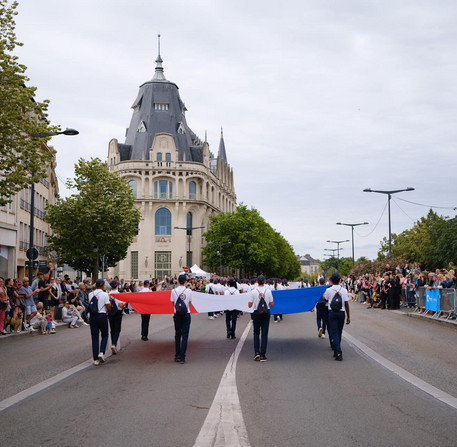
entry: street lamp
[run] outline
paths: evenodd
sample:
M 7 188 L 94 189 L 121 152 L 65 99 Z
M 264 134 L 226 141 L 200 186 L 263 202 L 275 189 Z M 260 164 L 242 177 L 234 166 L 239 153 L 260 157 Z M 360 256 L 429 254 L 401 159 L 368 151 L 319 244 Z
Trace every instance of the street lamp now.
M 362 191 L 364 192 L 368 192 L 379 193 L 388 195 L 388 211 L 389 231 L 389 259 L 393 258 L 392 257 L 391 236 L 391 216 L 390 205 L 391 195 L 397 193 L 401 192 L 412 191 L 416 188 L 408 187 L 404 189 L 392 190 L 383 191 L 385 190 L 372 190 L 371 188 L 367 188 Z
M 35 183 L 32 183 L 30 190 L 30 226 L 29 243 L 29 247 L 26 253 L 29 264 L 28 274 L 30 283 L 31 284 L 33 276 L 33 262 L 38 256 L 38 250 L 34 246 L 34 207 Z M 30 136 L 33 138 L 39 138 L 50 137 L 60 135 L 74 136 L 80 134 L 77 130 L 69 128 L 65 130 L 52 133 L 44 133 L 34 134 Z
M 191 252 L 191 238 L 192 230 L 196 229 L 200 229 L 205 228 L 204 226 L 190 227 L 181 227 L 175 226 L 174 229 L 178 229 L 185 230 L 187 231 L 188 241 L 188 254 L 186 258 L 186 262 L 187 264 L 191 264 L 190 254 Z M 189 268 L 192 266 L 188 265 Z
M 347 223 L 338 222 L 335 224 L 339 225 L 350 226 L 352 231 L 352 252 L 353 268 L 355 264 L 354 249 L 354 228 L 355 226 L 366 225 L 369 223 L 367 222 L 351 224 Z
M 220 250 L 219 251 L 218 249 L 217 254 L 220 258 L 220 269 L 219 273 L 221 277 L 222 275 L 222 254 Z M 227 242 L 221 243 L 209 242 L 209 244 L 216 245 L 219 247 L 232 244 L 232 242 Z
M 339 251 L 343 249 L 340 249 L 340 247 L 339 247 L 341 243 L 349 242 L 349 240 L 345 240 L 337 241 L 327 240 L 327 242 L 331 243 L 335 243 L 337 244 L 337 248 L 338 260 L 338 265 L 337 270 L 339 274 L 339 259 L 340 259 L 339 255 Z

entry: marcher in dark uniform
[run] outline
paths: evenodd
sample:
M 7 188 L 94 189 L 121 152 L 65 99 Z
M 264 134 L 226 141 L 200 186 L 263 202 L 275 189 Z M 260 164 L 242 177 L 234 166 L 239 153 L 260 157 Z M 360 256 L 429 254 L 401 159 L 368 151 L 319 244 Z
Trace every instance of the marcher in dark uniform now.
M 107 313 L 111 307 L 110 299 L 107 293 L 104 291 L 105 281 L 100 278 L 96 280 L 96 289 L 89 294 L 89 303 L 94 296 L 98 299 L 98 312 L 94 313 L 90 312 L 90 324 L 94 365 L 98 365 L 105 362 L 104 356 L 108 339 L 108 324 Z M 100 350 L 99 348 L 99 331 L 101 334 L 101 339 Z
M 236 339 L 236 335 L 235 335 L 237 319 L 239 311 L 236 309 L 229 309 L 225 311 L 226 321 L 227 339 Z M 236 282 L 234 278 L 230 278 L 227 283 L 228 289 L 225 290 L 225 295 L 237 295 L 240 293 L 237 287 Z
M 192 291 L 185 286 L 187 279 L 186 275 L 183 274 L 178 277 L 178 287 L 172 290 L 170 300 L 174 306 L 174 315 L 173 317 L 175 329 L 175 361 L 184 364 L 186 360 L 186 354 L 191 318 L 189 306 L 191 302 L 191 297 Z M 187 307 L 187 313 L 182 315 L 177 313 L 176 303 L 180 297 L 181 299 Z
M 111 339 L 111 346 L 112 354 L 116 355 L 119 349 L 118 343 L 121 330 L 122 319 L 123 313 L 123 309 L 126 303 L 116 298 L 122 296 L 119 292 L 118 287 L 119 283 L 115 280 L 110 282 L 111 292 L 110 290 L 111 304 L 111 309 L 108 316 L 110 329 Z
M 326 330 L 328 326 L 328 309 L 326 301 L 324 298 L 323 294 L 316 305 L 316 319 L 318 330 L 318 338 L 325 338 Z M 325 280 L 322 276 L 319 280 L 319 285 L 325 285 Z
M 141 340 L 146 341 L 148 341 L 148 337 L 150 318 L 150 314 L 141 314 Z M 143 283 L 144 288 L 138 291 L 140 292 L 150 292 L 149 286 L 149 282 L 150 281 L 146 280 Z

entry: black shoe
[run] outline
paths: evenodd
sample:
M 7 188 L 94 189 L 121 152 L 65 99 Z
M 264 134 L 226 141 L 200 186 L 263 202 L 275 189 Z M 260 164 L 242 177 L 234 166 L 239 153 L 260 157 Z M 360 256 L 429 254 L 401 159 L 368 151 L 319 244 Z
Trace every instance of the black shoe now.
M 343 358 L 342 354 L 340 354 L 336 356 L 335 359 L 337 361 L 342 361 L 343 359 Z
M 185 359 L 180 359 L 179 362 L 181 364 L 185 364 Z
M 236 337 L 234 333 L 231 334 L 231 339 L 234 340 L 232 339 L 236 339 Z
M 141 339 L 143 341 L 148 341 L 148 337 L 146 336 L 142 336 Z
M 258 353 L 256 353 L 254 357 L 254 361 L 260 361 L 260 354 Z
M 180 362 L 181 360 L 179 357 L 175 356 L 174 359 L 175 362 Z
M 266 362 L 267 360 L 268 359 L 264 356 L 263 356 L 261 357 L 260 358 L 260 362 Z
M 227 339 L 230 339 L 231 337 L 231 333 L 229 332 L 227 332 Z

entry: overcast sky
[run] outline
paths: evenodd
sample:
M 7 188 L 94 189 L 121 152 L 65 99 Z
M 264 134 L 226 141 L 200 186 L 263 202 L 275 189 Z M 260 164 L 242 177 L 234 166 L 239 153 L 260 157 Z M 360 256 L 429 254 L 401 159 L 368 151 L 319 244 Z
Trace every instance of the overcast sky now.
M 166 78 L 176 83 L 187 108 L 187 123 L 202 140 L 207 130 L 210 149 L 217 155 L 221 126 L 223 126 L 228 161 L 234 170 L 236 201 L 258 209 L 263 217 L 290 242 L 296 253 L 323 259 L 325 250 L 336 246 L 325 241 L 351 239 L 350 227 L 336 226 L 336 222 L 356 223 L 366 221 L 370 224 L 356 229 L 354 255 L 375 258 L 382 238 L 389 234 L 385 195 L 361 192 L 366 188 L 388 190 L 415 187 L 415 191 L 398 194 L 392 202 L 392 230 L 395 234 L 411 227 L 429 208 L 400 200 L 441 207 L 434 210 L 445 216 L 455 216 L 457 121 L 457 2 L 453 0 L 312 0 L 286 0 L 282 2 L 267 0 L 108 0 L 65 2 L 58 0 L 19 0 L 16 34 L 24 46 L 16 51 L 41 99 L 49 99 L 51 123 L 80 130 L 79 137 L 54 137 L 52 143 L 57 150 L 57 172 L 62 181 L 72 176 L 74 163 L 81 157 L 106 159 L 109 140 L 115 138 L 123 144 L 132 113 L 131 106 L 142 83 L 153 78 L 157 49 L 157 33 L 161 34 L 161 54 Z M 351 256 L 351 243 L 345 243 L 341 256 Z M 69 194 L 60 182 L 61 194 Z

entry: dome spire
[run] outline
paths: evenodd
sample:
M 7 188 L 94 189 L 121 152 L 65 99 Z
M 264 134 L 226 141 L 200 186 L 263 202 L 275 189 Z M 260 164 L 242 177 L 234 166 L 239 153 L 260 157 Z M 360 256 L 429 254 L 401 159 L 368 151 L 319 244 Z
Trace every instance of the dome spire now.
M 160 34 L 158 34 L 158 55 L 156 60 L 156 64 L 155 73 L 153 77 L 153 81 L 166 81 L 166 79 L 163 73 L 163 69 L 162 65 L 163 61 L 160 55 Z

